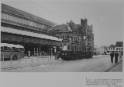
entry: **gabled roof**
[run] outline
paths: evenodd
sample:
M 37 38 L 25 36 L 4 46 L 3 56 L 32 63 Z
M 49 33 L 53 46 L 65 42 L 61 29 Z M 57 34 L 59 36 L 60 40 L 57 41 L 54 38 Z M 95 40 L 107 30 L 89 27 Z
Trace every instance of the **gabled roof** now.
M 68 32 L 72 31 L 70 27 L 66 24 L 60 24 L 62 25 L 57 25 L 51 28 L 51 30 L 50 28 L 48 32 L 50 33 L 59 32 Z
M 73 31 L 77 31 L 78 32 L 79 31 L 80 33 L 81 26 L 79 24 L 75 24 L 72 28 Z
M 118 47 L 123 47 L 123 41 L 117 41 L 115 45 Z
M 15 16 L 23 18 L 28 20 L 33 21 L 37 23 L 44 24 L 50 26 L 55 26 L 55 23 L 49 21 L 43 18 L 33 15 L 29 13 L 15 8 L 8 5 L 2 3 L 1 7 L 2 5 L 2 12 Z
M 82 29 L 80 24 L 74 24 L 72 27 L 68 24 L 60 24 L 62 25 L 57 25 L 48 30 L 48 33 L 54 34 L 57 33 L 64 32 L 62 33 L 66 32 L 70 32 L 82 34 Z

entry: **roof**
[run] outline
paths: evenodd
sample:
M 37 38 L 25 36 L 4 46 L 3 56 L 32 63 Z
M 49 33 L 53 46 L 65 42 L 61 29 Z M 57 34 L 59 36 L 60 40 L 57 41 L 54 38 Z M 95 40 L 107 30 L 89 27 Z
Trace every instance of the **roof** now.
M 58 41 L 62 41 L 62 39 L 58 39 L 57 37 L 49 36 L 51 35 L 41 34 L 35 33 L 33 32 L 20 30 L 12 28 L 6 27 L 1 27 L 1 31 L 4 32 L 15 34 L 22 35 L 30 36 L 33 37 L 45 39 Z
M 15 8 L 8 5 L 2 3 L 1 7 L 2 5 L 2 12 L 15 16 L 17 16 L 28 20 L 36 22 L 36 23 L 45 24 L 49 26 L 53 26 L 56 24 L 54 23 L 49 21 L 43 18 L 33 15 L 29 13 Z
M 80 32 L 81 26 L 78 24 L 74 24 L 74 25 L 71 29 L 76 32 Z
M 115 45 L 118 47 L 123 47 L 123 41 L 117 41 Z
M 1 43 L 1 48 L 3 46 L 12 47 L 21 48 L 25 48 L 21 45 L 17 45 L 5 43 Z
M 72 31 L 70 27 L 66 24 L 60 24 L 62 25 L 57 25 L 51 28 L 51 30 L 50 28 L 48 32 L 50 33 L 54 32 L 52 33 L 57 32 L 68 32 Z

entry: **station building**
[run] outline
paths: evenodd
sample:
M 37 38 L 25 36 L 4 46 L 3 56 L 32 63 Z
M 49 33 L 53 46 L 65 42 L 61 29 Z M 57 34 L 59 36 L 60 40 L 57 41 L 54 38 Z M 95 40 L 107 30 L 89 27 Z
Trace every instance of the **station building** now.
M 25 50 L 25 55 L 28 55 L 28 52 L 30 52 L 32 56 L 39 55 L 43 54 L 41 53 L 48 54 L 55 48 L 55 47 L 60 46 L 62 40 L 58 38 L 47 33 L 47 30 L 56 25 L 55 24 L 55 23 L 49 21 L 43 18 L 36 16 L 24 11 L 20 10 L 8 5 L 2 3 L 1 6 L 2 10 L 1 8 L 1 42 L 4 43 L 19 44 L 24 46 Z
M 57 25 L 53 27 L 49 30 L 47 31 L 50 33 L 58 37 L 59 38 L 63 39 L 63 45 L 67 44 L 68 45 L 68 49 L 69 51 L 73 50 L 79 52 L 77 51 L 82 51 L 85 56 L 85 54 L 90 55 L 87 53 L 92 53 L 94 48 L 94 36 L 92 28 L 92 25 L 88 25 L 87 23 L 87 19 L 81 19 L 81 24 L 76 24 L 72 21 L 69 22 L 65 24 Z

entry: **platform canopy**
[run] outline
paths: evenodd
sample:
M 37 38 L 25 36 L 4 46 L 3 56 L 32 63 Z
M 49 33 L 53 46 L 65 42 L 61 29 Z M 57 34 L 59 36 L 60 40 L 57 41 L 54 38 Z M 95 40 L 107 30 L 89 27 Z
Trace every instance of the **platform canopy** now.
M 38 38 L 51 40 L 58 41 L 62 41 L 62 39 L 59 39 L 59 38 L 48 35 L 35 33 L 34 32 L 26 31 L 21 30 L 8 27 L 5 27 L 1 26 L 1 32 L 4 32 L 13 34 L 22 35 L 34 37 Z
M 25 48 L 21 45 L 17 45 L 5 43 L 1 43 L 0 47 L 1 45 L 1 47 L 5 46 L 10 47 L 21 48 Z

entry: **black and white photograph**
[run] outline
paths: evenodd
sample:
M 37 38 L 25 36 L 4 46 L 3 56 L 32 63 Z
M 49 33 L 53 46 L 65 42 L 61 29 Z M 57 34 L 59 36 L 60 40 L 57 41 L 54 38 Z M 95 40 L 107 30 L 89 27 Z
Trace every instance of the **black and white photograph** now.
M 1 72 L 123 72 L 123 40 L 124 18 L 124 5 L 122 0 L 81 0 L 2 0 L 1 3 L 1 59 L 0 57 L 1 67 L 0 65 Z
M 0 35 L 1 40 L 0 44 L 1 48 L 0 57 L 0 87 L 123 87 L 124 74 L 123 71 L 123 57 L 124 25 L 124 0 L 1 0 L 0 6 L 1 14 L 1 31 Z

